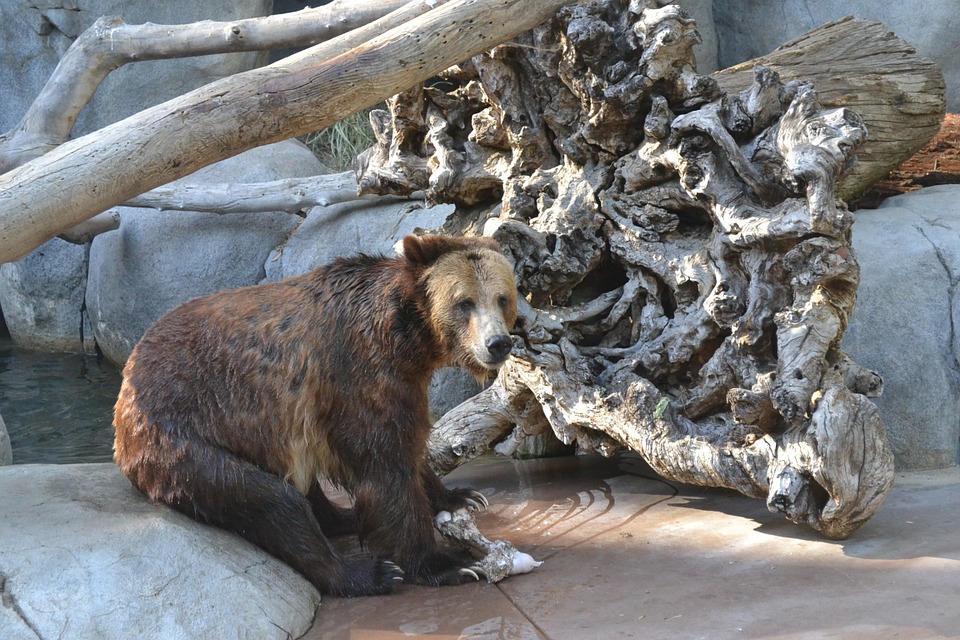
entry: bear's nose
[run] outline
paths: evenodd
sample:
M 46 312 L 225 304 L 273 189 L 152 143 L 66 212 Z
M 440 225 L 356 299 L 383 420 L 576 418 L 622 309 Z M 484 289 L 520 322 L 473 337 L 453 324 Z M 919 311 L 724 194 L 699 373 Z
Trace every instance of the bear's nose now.
M 507 358 L 512 348 L 512 342 L 509 336 L 501 334 L 489 337 L 485 342 L 485 346 L 490 354 L 499 361 Z

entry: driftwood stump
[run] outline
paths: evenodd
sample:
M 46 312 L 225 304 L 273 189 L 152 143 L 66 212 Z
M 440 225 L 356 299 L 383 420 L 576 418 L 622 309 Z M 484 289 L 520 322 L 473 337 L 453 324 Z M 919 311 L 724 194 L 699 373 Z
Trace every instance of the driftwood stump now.
M 860 116 L 846 108 L 823 110 L 812 85 L 798 81 L 784 82 L 770 68 L 756 67 L 752 85 L 738 94 L 724 94 L 714 79 L 696 74 L 692 48 L 699 38 L 694 24 L 675 7 L 647 8 L 637 0 L 603 0 L 566 7 L 555 20 L 447 72 L 444 82 L 398 95 L 371 118 L 380 143 L 357 162 L 363 192 L 404 193 L 422 189 L 430 200 L 458 203 L 458 214 L 446 231 L 491 233 L 512 257 L 523 297 L 513 357 L 491 387 L 444 416 L 436 425 L 430 451 L 440 473 L 494 446 L 508 451 L 524 437 L 551 429 L 562 441 L 607 455 L 626 446 L 640 453 L 662 476 L 682 482 L 735 489 L 834 539 L 849 535 L 875 512 L 893 485 L 893 460 L 876 408 L 866 397 L 880 393 L 881 378 L 852 362 L 838 347 L 856 299 L 859 270 L 850 246 L 851 215 L 835 197 L 835 187 L 867 135 Z

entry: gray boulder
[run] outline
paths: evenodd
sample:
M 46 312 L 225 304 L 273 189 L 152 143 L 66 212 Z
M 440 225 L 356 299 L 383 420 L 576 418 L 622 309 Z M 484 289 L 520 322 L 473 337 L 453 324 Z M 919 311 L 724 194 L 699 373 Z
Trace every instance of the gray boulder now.
M 12 338 L 18 345 L 39 351 L 62 352 L 82 352 L 84 338 L 81 314 L 86 286 L 86 247 L 72 244 L 56 238 L 47 242 L 19 261 L 0 265 L 0 307 Z
M 394 245 L 416 229 L 432 229 L 440 227 L 454 211 L 454 205 L 440 205 L 425 209 L 420 201 L 386 196 L 388 197 L 370 197 L 324 207 L 315 207 L 282 248 L 272 252 L 265 266 L 265 280 L 272 281 L 308 272 L 339 257 L 360 253 L 394 255 Z
M 914 0 L 903 2 L 876 2 L 872 0 L 822 0 L 815 2 L 804 0 L 781 0 L 773 7 L 768 0 L 713 0 L 713 10 L 718 48 L 718 68 L 725 68 L 768 53 L 782 44 L 822 24 L 850 15 L 863 19 L 878 19 L 903 39 L 915 46 L 918 52 L 934 61 L 944 71 L 948 112 L 960 110 L 960 47 L 956 47 L 956 26 L 960 20 L 960 3 L 950 2 L 933 3 Z M 842 72 L 843 60 L 838 59 L 838 72 Z
M 0 132 L 8 130 L 17 124 L 49 78 L 60 58 L 75 38 L 101 16 L 120 16 L 128 23 L 182 24 L 206 19 L 225 21 L 267 15 L 271 12 L 272 0 L 207 0 L 203 2 L 131 2 L 127 0 L 6 0 L 0 3 L 0 105 Z M 265 53 L 250 52 L 128 64 L 108 76 L 77 120 L 74 135 L 87 133 L 219 78 L 256 67 L 266 60 Z
M 435 372 L 428 389 L 430 401 L 430 408 L 433 415 L 437 417 L 441 416 L 459 404 L 483 390 L 490 383 L 482 384 L 466 371 L 458 367 L 446 367 Z
M 0 590 L 4 594 L 0 612 L 0 638 L 60 638 L 67 640 L 144 638 L 148 639 L 253 638 L 262 639 L 299 637 L 310 628 L 320 597 L 318 592 L 294 570 L 238 537 L 213 527 L 201 525 L 164 506 L 149 503 L 111 463 L 75 465 L 25 465 L 0 468 L 0 511 L 5 519 L 0 531 Z
M 852 240 L 861 268 L 861 281 L 856 308 L 841 346 L 857 362 L 880 373 L 884 380 L 884 394 L 875 399 L 894 451 L 898 470 L 921 470 L 956 466 L 960 453 L 960 340 L 955 330 L 960 324 L 960 301 L 955 294 L 956 283 L 960 280 L 960 186 L 931 187 L 889 199 L 877 210 L 858 210 Z
M 301 218 L 283 212 L 222 215 L 192 212 L 154 211 L 146 209 L 120 208 L 122 221 L 119 229 L 97 236 L 91 245 L 86 298 L 87 320 L 102 354 L 121 366 L 141 336 L 162 314 L 189 299 L 221 290 L 256 284 L 265 277 L 265 263 L 273 250 L 282 245 L 301 222 Z M 182 183 L 260 182 L 325 173 L 326 169 L 305 146 L 293 139 L 254 149 L 201 170 L 182 179 Z
M 697 24 L 697 30 L 701 37 L 701 43 L 694 48 L 697 65 L 697 71 L 701 74 L 709 74 L 718 69 L 718 54 L 719 50 L 714 15 L 713 0 L 677 0 L 672 4 L 678 4 L 682 10 L 695 20 Z

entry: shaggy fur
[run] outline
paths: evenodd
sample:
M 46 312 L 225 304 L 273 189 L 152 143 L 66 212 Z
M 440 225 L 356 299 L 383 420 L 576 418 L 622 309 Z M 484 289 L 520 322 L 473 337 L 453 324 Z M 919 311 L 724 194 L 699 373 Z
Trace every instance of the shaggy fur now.
M 455 584 L 474 578 L 465 562 L 439 547 L 434 535 L 433 514 L 485 502 L 481 496 L 467 489 L 448 490 L 427 467 L 425 455 L 430 423 L 426 388 L 435 369 L 455 362 L 479 377 L 497 369 L 510 353 L 509 331 L 516 319 L 516 292 L 512 271 L 492 240 L 407 236 L 402 258 L 361 257 L 340 260 L 306 275 L 193 300 L 166 314 L 145 334 L 127 362 L 115 413 L 115 460 L 134 485 L 150 497 L 197 519 L 238 533 L 294 567 L 323 592 L 347 596 L 386 593 L 400 580 L 431 585 Z M 374 559 L 341 557 L 327 537 L 356 532 Z M 317 483 L 321 473 L 355 497 L 353 510 L 331 504 Z

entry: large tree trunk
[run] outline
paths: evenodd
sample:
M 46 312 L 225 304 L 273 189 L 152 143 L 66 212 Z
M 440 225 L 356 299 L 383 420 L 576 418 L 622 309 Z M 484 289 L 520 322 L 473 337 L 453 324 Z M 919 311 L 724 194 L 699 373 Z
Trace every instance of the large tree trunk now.
M 448 71 L 451 85 L 407 91 L 370 116 L 380 143 L 360 160 L 360 185 L 366 191 L 395 194 L 423 188 L 428 198 L 462 205 L 447 230 L 485 232 L 497 238 L 514 260 L 522 297 L 514 356 L 491 387 L 437 422 L 430 448 L 434 466 L 441 473 L 495 445 L 509 451 L 523 436 L 551 429 L 562 441 L 607 454 L 627 446 L 641 453 L 658 472 L 673 480 L 734 489 L 767 500 L 768 507 L 837 539 L 851 534 L 877 510 L 893 484 L 893 461 L 876 408 L 866 397 L 880 393 L 881 378 L 850 361 L 838 348 L 855 301 L 860 272 L 850 245 L 851 215 L 835 196 L 837 180 L 851 165 L 867 134 L 860 116 L 848 109 L 823 109 L 811 84 L 784 81 L 770 68 L 756 67 L 752 83 L 741 94 L 725 94 L 714 79 L 698 75 L 691 65 L 696 26 L 674 7 L 644 10 L 637 1 L 595 1 L 562 10 L 554 22 Z
M 850 17 L 822 26 L 780 47 L 769 55 L 714 73 L 713 77 L 727 93 L 736 93 L 751 86 L 754 66 L 763 65 L 775 70 L 784 81 L 805 80 L 813 82 L 822 105 L 826 107 L 847 107 L 861 114 L 869 132 L 867 142 L 859 149 L 857 165 L 839 181 L 838 195 L 847 200 L 857 197 L 920 149 L 938 131 L 946 110 L 945 83 L 942 72 L 933 62 L 916 54 L 915 48 L 894 35 L 881 22 L 858 20 Z
M 566 0 L 455 0 L 426 12 L 433 3 L 413 2 L 380 20 L 270 66 L 223 79 L 76 140 L 65 143 L 45 155 L 0 176 L 0 263 L 19 259 L 46 240 L 99 213 L 138 194 L 188 174 L 207 165 L 250 148 L 318 130 L 424 80 L 452 64 L 534 27 L 554 14 Z

